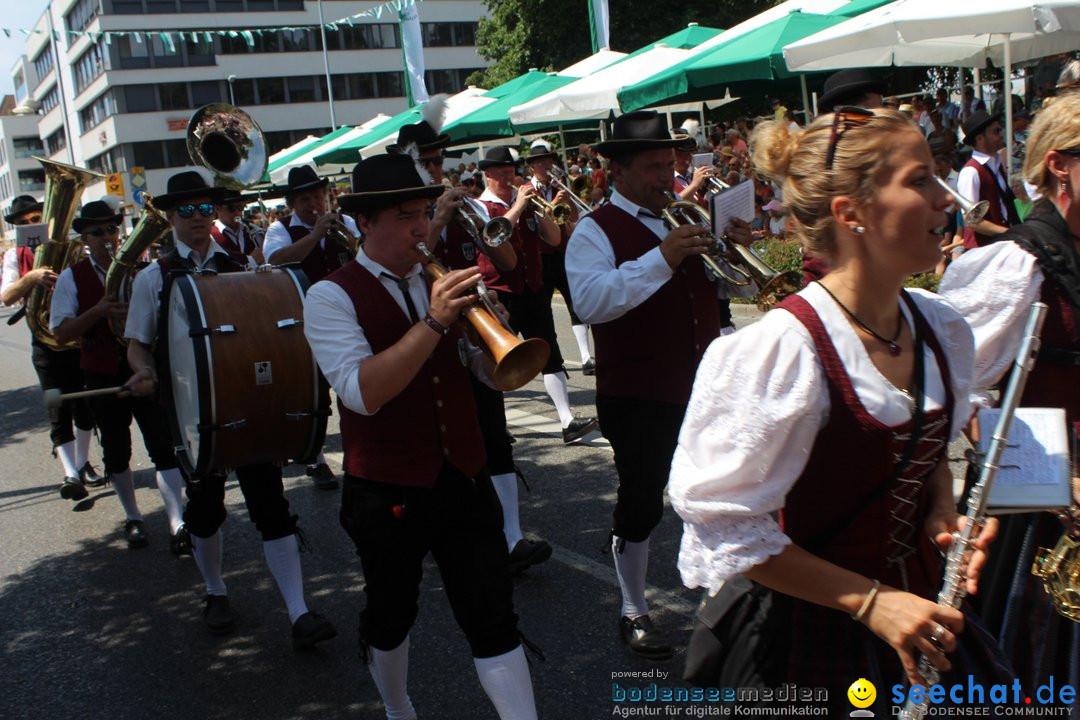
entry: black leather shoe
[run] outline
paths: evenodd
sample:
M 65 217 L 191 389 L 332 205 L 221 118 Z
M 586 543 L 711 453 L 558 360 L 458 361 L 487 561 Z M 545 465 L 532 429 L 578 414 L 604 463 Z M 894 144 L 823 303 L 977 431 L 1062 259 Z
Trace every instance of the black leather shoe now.
M 142 520 L 127 520 L 124 525 L 124 535 L 129 548 L 138 548 L 145 547 L 148 543 L 148 538 Z
M 673 656 L 673 649 L 664 636 L 653 624 L 647 614 L 633 619 L 624 616 L 620 620 L 620 634 L 623 642 L 635 653 L 645 658 L 655 660 L 664 660 Z
M 336 489 L 339 485 L 336 477 L 326 463 L 318 463 L 320 464 L 308 466 L 305 473 L 312 478 L 317 489 L 328 490 Z
M 320 614 L 312 612 L 308 612 L 298 618 L 292 628 L 292 641 L 294 650 L 307 650 L 312 648 L 318 643 L 336 637 L 337 631 L 333 624 Z
M 87 497 L 89 493 L 83 484 L 78 478 L 70 477 L 65 477 L 60 488 L 60 494 L 62 498 L 75 501 L 81 500 Z
M 107 478 L 99 475 L 88 460 L 79 471 L 79 478 L 86 487 L 99 487 L 104 486 L 107 482 Z
M 174 535 L 170 536 L 170 550 L 175 556 L 192 555 L 192 547 L 190 535 L 185 526 L 181 526 Z
M 580 439 L 598 427 L 598 420 L 595 418 L 587 418 L 575 417 L 566 428 L 562 430 L 564 443 L 568 444 Z
M 590 359 L 583 364 L 582 369 L 582 374 L 588 376 L 596 376 L 596 368 L 594 360 Z
M 512 575 L 516 575 L 530 567 L 541 563 L 549 559 L 552 554 L 551 546 L 543 540 L 529 540 L 524 538 L 517 542 L 509 556 L 509 570 Z
M 216 635 L 223 635 L 231 633 L 234 629 L 235 621 L 227 596 L 215 595 L 208 595 L 205 602 L 204 615 L 204 622 L 210 633 Z

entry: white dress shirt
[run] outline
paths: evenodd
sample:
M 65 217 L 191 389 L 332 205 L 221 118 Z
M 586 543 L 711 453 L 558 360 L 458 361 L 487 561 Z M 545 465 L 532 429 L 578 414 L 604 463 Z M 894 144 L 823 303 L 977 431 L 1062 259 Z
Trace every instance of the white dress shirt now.
M 637 258 L 616 266 L 614 249 L 604 232 L 592 217 L 586 216 L 579 222 L 570 238 L 566 253 L 566 270 L 576 313 L 586 325 L 615 320 L 644 302 L 671 278 L 674 272 L 662 255 L 659 247 L 653 248 Z M 662 241 L 669 231 L 665 221 L 648 210 L 633 203 L 615 190 L 611 197 L 611 203 L 635 217 Z M 751 297 L 758 291 L 755 284 L 738 287 L 722 282 L 717 282 L 717 297 Z
M 726 580 L 779 554 L 791 541 L 773 517 L 784 506 L 786 496 L 804 470 L 818 434 L 828 421 L 831 406 L 828 385 L 815 345 L 806 327 L 789 312 L 775 309 L 754 324 L 712 342 L 701 363 L 673 459 L 668 491 L 672 505 L 685 522 L 678 564 L 684 585 L 715 590 Z M 818 313 L 864 408 L 885 426 L 897 426 L 910 420 L 913 410 L 911 397 L 888 382 L 873 363 L 844 313 L 818 284 L 812 284 L 799 293 Z M 950 438 L 956 437 L 969 419 L 973 337 L 963 317 L 938 296 L 917 289 L 909 291 L 933 331 L 947 359 L 955 403 L 951 420 Z M 925 411 L 942 408 L 946 399 L 943 378 L 930 346 L 925 344 Z M 900 304 L 906 321 L 911 324 L 908 308 Z
M 53 289 L 50 311 L 49 330 L 55 330 L 66 319 L 79 317 L 78 289 L 74 277 L 72 269 L 69 267 L 61 272 Z M 94 260 L 92 256 L 87 256 L 99 279 L 103 288 L 105 283 L 106 273 Z
M 280 219 L 271 224 L 266 233 L 263 244 L 263 253 L 267 263 L 272 263 L 273 254 L 280 250 L 293 244 L 293 240 L 287 228 Z M 360 232 L 352 217 L 340 213 L 340 218 L 344 226 L 353 234 L 359 236 Z M 309 232 L 314 229 L 314 225 L 310 225 L 302 221 L 297 214 L 293 212 L 289 227 L 303 227 Z M 319 240 L 319 248 L 325 248 L 326 238 L 325 236 Z
M 2 261 L 2 277 L 0 277 L 0 292 L 1 292 L 20 278 L 17 248 L 11 248 L 5 251 Z M 13 305 L 18 303 L 11 303 Z
M 304 332 L 313 353 L 324 375 L 343 404 L 349 409 L 362 415 L 372 415 L 365 405 L 360 384 L 360 368 L 366 359 L 373 356 L 374 352 L 363 328 L 359 323 L 353 301 L 341 286 L 332 281 L 322 280 L 309 287 L 304 304 Z M 362 247 L 354 260 L 380 280 L 400 309 L 404 317 L 409 317 L 404 297 L 395 280 L 384 275 L 393 273 L 367 256 Z M 420 318 L 426 314 L 430 304 L 429 291 L 420 266 L 416 264 L 403 277 L 408 281 L 409 295 Z M 483 369 L 482 351 L 464 341 L 469 367 L 478 378 L 491 385 Z
M 981 184 L 977 169 L 966 166 L 960 170 L 957 181 L 957 189 L 960 194 L 971 201 L 976 202 L 980 200 Z M 976 150 L 972 154 L 972 159 L 985 166 L 997 181 L 1001 198 L 1000 207 L 1003 218 L 1008 218 L 1008 213 L 1006 207 L 1006 191 L 1003 180 L 998 173 L 1001 165 L 998 155 L 988 155 Z
M 160 306 L 160 295 L 163 285 L 163 279 L 159 261 L 155 261 L 138 272 L 133 282 L 124 337 L 136 340 L 147 345 L 152 345 L 156 337 Z M 192 261 L 198 268 L 205 268 L 213 256 L 218 253 L 228 256 L 227 252 L 211 238 L 208 255 L 204 258 L 182 242 L 178 241 L 176 246 L 179 256 Z

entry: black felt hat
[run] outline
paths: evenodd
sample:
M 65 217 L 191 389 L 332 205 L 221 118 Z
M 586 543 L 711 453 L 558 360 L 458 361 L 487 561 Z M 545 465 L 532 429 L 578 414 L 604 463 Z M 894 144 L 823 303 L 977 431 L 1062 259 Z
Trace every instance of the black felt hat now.
M 256 193 L 242 193 L 238 190 L 226 188 L 222 191 L 221 197 L 214 202 L 219 205 L 224 205 L 241 202 L 247 204 L 258 199 L 259 195 Z
M 387 148 L 387 152 L 403 152 L 405 147 L 411 144 L 415 144 L 419 152 L 423 153 L 444 148 L 450 144 L 451 140 L 449 133 L 437 133 L 426 120 L 422 120 L 418 123 L 403 126 L 399 129 L 399 133 L 396 142 Z
M 875 78 L 870 71 L 860 68 L 851 68 L 838 71 L 827 78 L 824 84 L 823 92 L 818 103 L 819 111 L 823 114 L 832 112 L 837 105 L 849 105 L 863 95 L 867 93 L 875 93 L 884 95 L 887 86 L 882 80 Z
M 170 177 L 167 183 L 167 193 L 154 197 L 153 202 L 155 207 L 163 211 L 170 210 L 187 200 L 200 197 L 209 197 L 212 202 L 219 203 L 224 191 L 220 188 L 210 186 L 199 172 L 193 171 L 184 171 Z
M 403 154 L 381 154 L 363 160 L 354 167 L 352 174 L 352 193 L 339 195 L 337 199 L 339 206 L 346 211 L 363 211 L 372 207 L 387 207 L 416 199 L 435 199 L 446 190 L 443 184 L 425 184 L 418 171 L 416 165 L 410 156 Z
M 614 120 L 612 132 L 608 139 L 593 146 L 598 153 L 606 157 L 650 150 L 680 147 L 685 147 L 689 138 L 684 135 L 677 135 L 673 137 L 666 127 L 663 116 L 654 111 L 641 110 L 624 114 Z
M 111 223 L 120 226 L 122 219 L 122 214 L 116 212 L 106 202 L 98 200 L 87 203 L 82 207 L 79 215 L 72 221 L 72 227 L 75 232 L 82 233 L 87 227 L 102 223 Z
M 288 176 L 286 192 L 285 197 L 287 201 L 296 195 L 303 192 L 319 188 L 326 188 L 329 184 L 329 178 L 319 178 L 314 169 L 306 165 L 300 165 L 290 169 Z
M 994 122 L 1002 119 L 1001 114 L 992 114 L 988 113 L 984 110 L 977 110 L 962 124 L 964 134 L 963 141 L 964 145 L 974 146 L 975 138 Z
M 478 168 L 482 171 L 494 167 L 499 167 L 516 166 L 520 159 L 516 151 L 508 146 L 500 146 L 489 149 L 485 154 L 485 157 L 479 161 Z
M 43 210 L 43 203 L 28 195 L 23 195 L 15 197 L 13 202 L 4 216 L 4 220 L 9 223 L 12 223 L 21 216 L 28 213 Z
M 550 158 L 557 159 L 558 155 L 547 141 L 540 139 L 536 139 L 531 145 L 529 149 L 529 153 L 526 158 L 526 162 L 531 162 L 537 160 Z

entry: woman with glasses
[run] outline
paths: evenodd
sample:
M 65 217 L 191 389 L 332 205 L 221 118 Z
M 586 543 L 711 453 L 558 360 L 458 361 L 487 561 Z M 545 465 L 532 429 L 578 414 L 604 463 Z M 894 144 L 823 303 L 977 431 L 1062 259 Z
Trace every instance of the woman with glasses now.
M 758 171 L 781 186 L 791 231 L 811 253 L 827 258 L 832 271 L 747 328 L 712 343 L 699 368 L 672 465 L 669 494 L 685 525 L 678 564 L 684 583 L 732 599 L 746 589 L 743 610 L 760 602 L 756 622 L 738 623 L 735 642 L 716 679 L 720 686 L 781 685 L 827 688 L 832 711 L 850 711 L 845 693 L 852 680 L 866 677 L 878 688 L 874 711 L 886 717 L 896 683 L 925 683 L 916 669 L 921 654 L 943 672 L 957 667 L 958 638 L 972 630 L 963 613 L 934 602 L 944 574 L 939 552 L 963 520 L 957 513 L 946 456 L 947 443 L 966 425 L 973 342 L 963 318 L 932 294 L 902 289 L 905 277 L 934 266 L 949 198 L 933 179 L 933 159 L 920 129 L 899 112 L 851 107 L 819 118 L 804 129 L 790 130 L 786 122 L 765 122 L 752 135 L 752 157 Z M 995 527 L 992 520 L 979 536 L 967 584 L 972 593 Z
M 111 330 L 110 321 L 124 321 L 128 305 L 105 296 L 105 279 L 120 238 L 121 215 L 101 200 L 86 204 L 71 224 L 90 252 L 86 257 L 61 273 L 55 285 L 50 312 L 50 330 L 60 343 L 79 341 L 80 366 L 84 383 L 87 389 L 115 387 L 124 383 L 132 373 L 123 356 L 123 349 Z M 157 482 L 170 523 L 171 550 L 176 554 L 190 554 L 190 542 L 182 520 L 183 484 L 162 407 L 149 398 L 121 398 L 114 395 L 91 398 L 90 402 L 100 430 L 106 477 L 110 480 L 125 513 L 124 535 L 129 547 L 136 548 L 146 546 L 148 538 L 136 500 L 130 466 L 131 450 L 130 424 L 133 417 L 138 424 L 146 449 L 155 468 Z
M 1030 304 L 1039 299 L 1050 307 L 1042 333 L 1042 347 L 1021 401 L 1023 405 L 1064 408 L 1073 435 L 1080 426 L 1080 185 L 1080 93 L 1061 96 L 1039 114 L 1029 134 L 1023 177 L 1042 195 L 1026 219 L 986 247 L 968 252 L 950 266 L 941 283 L 941 293 L 963 314 L 974 330 L 976 344 L 974 390 L 983 392 L 974 399 L 982 405 L 990 402 L 986 392 L 1002 380 L 1012 360 Z M 978 601 L 980 613 L 1013 660 L 1021 679 L 1034 688 L 1053 675 L 1057 684 L 1080 684 L 1076 659 L 1080 650 L 1080 626 L 1056 614 L 1038 579 L 1028 573 L 1036 547 L 1053 547 L 1062 533 L 1061 524 L 1049 512 L 1010 515 L 1002 522 L 1002 536 L 984 573 L 984 591 Z

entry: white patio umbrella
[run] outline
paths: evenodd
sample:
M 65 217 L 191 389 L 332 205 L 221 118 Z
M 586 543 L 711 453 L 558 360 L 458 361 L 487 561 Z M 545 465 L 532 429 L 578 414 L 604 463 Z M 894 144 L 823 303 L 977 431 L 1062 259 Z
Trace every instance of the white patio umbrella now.
M 784 56 L 789 69 L 803 71 L 891 65 L 946 65 L 964 67 L 982 67 L 988 58 L 1005 69 L 1006 78 L 1010 77 L 1013 62 L 1038 58 L 1080 48 L 1080 0 L 1043 0 L 1036 2 L 1013 0 L 966 0 L 962 2 L 943 2 L 939 0 L 898 0 L 784 47 Z M 1004 92 L 1006 108 L 1006 137 L 1011 157 L 1013 140 L 1011 88 L 1005 87 Z
M 494 101 L 494 98 L 484 97 L 485 88 L 470 87 L 446 99 L 446 110 L 443 123 L 444 127 L 456 120 Z M 359 154 L 359 158 L 365 158 L 385 152 L 386 146 L 395 142 L 398 134 L 398 128 L 394 131 L 364 147 Z
M 314 165 L 314 156 L 329 151 L 342 144 L 362 135 L 389 118 L 385 113 L 379 113 L 378 115 L 329 141 L 324 143 L 315 144 L 302 154 L 292 159 L 286 164 L 274 169 L 270 174 L 271 181 L 275 184 L 285 184 L 290 168 L 302 165 Z M 320 167 L 319 171 L 324 175 L 330 175 L 350 171 L 354 163 L 347 166 L 328 166 Z

